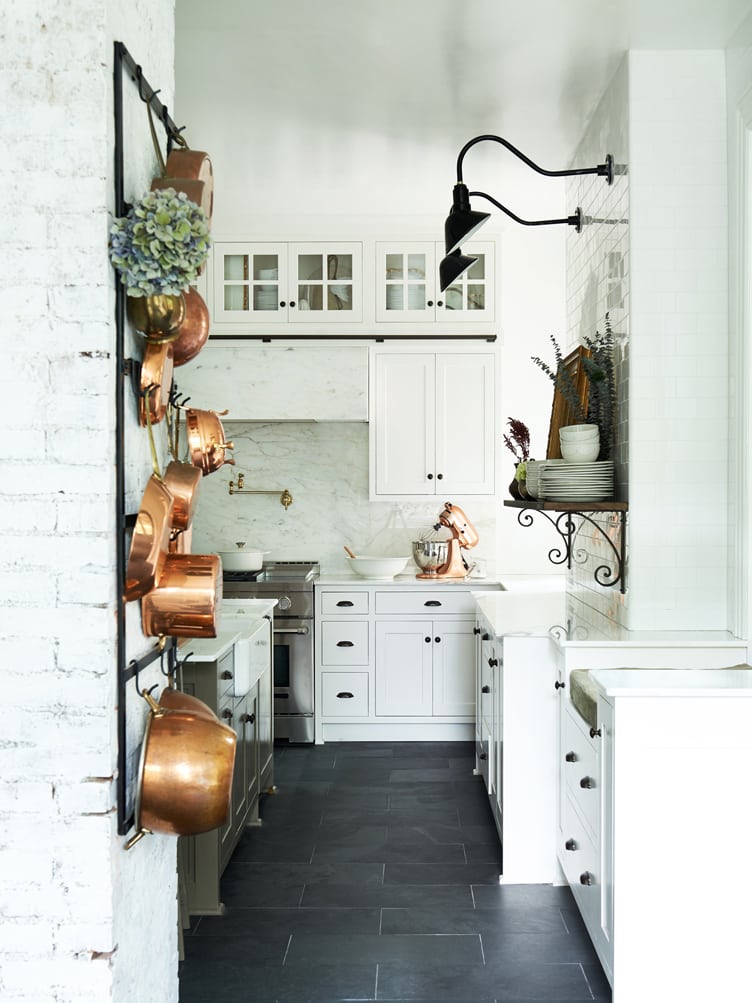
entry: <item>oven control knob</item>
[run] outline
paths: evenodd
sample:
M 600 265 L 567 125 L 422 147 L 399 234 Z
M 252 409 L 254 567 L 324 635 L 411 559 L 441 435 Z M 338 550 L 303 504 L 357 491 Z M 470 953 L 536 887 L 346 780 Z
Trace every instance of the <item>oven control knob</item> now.
M 291 609 L 292 604 L 291 600 L 289 596 L 284 595 L 279 598 L 278 603 L 278 607 L 280 611 L 287 611 Z

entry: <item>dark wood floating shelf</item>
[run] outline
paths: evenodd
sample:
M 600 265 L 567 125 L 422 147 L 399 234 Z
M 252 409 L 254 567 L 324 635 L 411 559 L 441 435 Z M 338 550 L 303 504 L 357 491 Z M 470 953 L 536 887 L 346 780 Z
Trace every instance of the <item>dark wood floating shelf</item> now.
M 574 512 L 628 512 L 628 503 L 614 500 L 596 501 L 543 501 L 534 499 L 524 500 L 509 499 L 504 501 L 504 506 L 520 509 L 531 509 L 545 511 Z
M 590 501 L 521 500 L 512 499 L 503 501 L 504 506 L 520 510 L 516 521 L 525 528 L 533 525 L 535 512 L 540 512 L 552 525 L 563 541 L 564 548 L 552 548 L 548 555 L 550 562 L 557 565 L 566 564 L 569 570 L 574 562 L 582 563 L 587 555 L 582 549 L 578 550 L 575 545 L 578 528 L 573 517 L 577 516 L 592 527 L 611 550 L 616 564 L 616 570 L 607 564 L 599 565 L 592 574 L 596 582 L 603 587 L 612 587 L 618 584 L 621 592 L 625 593 L 627 502 L 610 500 L 600 501 Z M 610 521 L 618 527 L 618 540 L 616 544 L 600 523 L 592 517 L 597 513 L 610 513 L 614 518 Z M 549 515 L 550 511 L 559 515 Z

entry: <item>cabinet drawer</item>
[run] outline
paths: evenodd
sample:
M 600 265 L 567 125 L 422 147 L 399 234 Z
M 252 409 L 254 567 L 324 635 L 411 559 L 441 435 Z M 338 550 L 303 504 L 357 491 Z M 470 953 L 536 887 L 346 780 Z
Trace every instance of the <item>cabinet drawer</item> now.
M 369 621 L 357 621 L 321 621 L 321 656 L 322 664 L 329 665 L 369 665 Z
M 322 713 L 324 717 L 368 717 L 368 704 L 369 674 L 365 672 L 322 672 Z
M 566 791 L 595 837 L 599 837 L 600 825 L 600 760 L 599 751 L 591 740 L 580 727 L 577 712 L 568 706 L 563 721 L 562 758 L 562 768 Z
M 369 610 L 369 593 L 365 591 L 355 591 L 351 592 L 321 592 L 321 609 L 323 614 L 367 614 Z
M 409 592 L 389 591 L 375 592 L 375 614 L 397 614 L 429 616 L 435 616 L 443 614 L 475 614 L 475 603 L 469 590 L 459 589 L 451 592 L 444 591 L 440 592 L 432 590 Z
M 558 855 L 562 868 L 576 898 L 590 929 L 595 930 L 599 926 L 601 882 L 599 851 L 583 825 L 571 800 L 565 796 L 563 806 L 563 830 L 558 848 Z

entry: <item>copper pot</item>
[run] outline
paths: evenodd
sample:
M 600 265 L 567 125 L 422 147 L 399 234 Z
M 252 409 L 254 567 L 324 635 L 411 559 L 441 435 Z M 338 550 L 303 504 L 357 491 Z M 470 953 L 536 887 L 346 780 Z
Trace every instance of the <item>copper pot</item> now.
M 128 602 L 142 597 L 153 588 L 164 561 L 169 541 L 173 508 L 173 498 L 161 478 L 155 472 L 150 478 L 143 495 L 132 537 L 124 590 L 124 600 Z
M 141 606 L 143 631 L 147 636 L 216 637 L 220 618 L 222 591 L 221 560 L 216 554 L 202 555 L 167 553 L 164 558 L 156 587 L 143 596 Z
M 234 731 L 214 718 L 184 709 L 166 709 L 145 693 L 151 709 L 141 750 L 135 809 L 136 834 L 126 844 L 127 850 L 146 834 L 156 832 L 177 835 L 192 835 L 218 828 L 225 822 L 230 811 L 232 783 L 237 738 Z
M 193 528 L 192 526 L 185 530 L 172 530 L 169 541 L 168 553 L 181 554 L 191 554 L 191 549 Z
M 139 399 L 139 420 L 142 427 L 147 425 L 146 407 L 149 407 L 149 417 L 152 424 L 161 422 L 166 413 L 173 377 L 174 355 L 173 342 L 147 342 L 141 366 L 141 395 Z
M 234 449 L 234 443 L 225 441 L 225 434 L 218 412 L 193 409 L 186 409 L 186 423 L 191 463 L 200 468 L 205 476 L 219 469 L 225 463 L 234 465 L 235 460 L 226 458 L 226 449 Z
M 173 460 L 168 465 L 164 474 L 164 481 L 174 500 L 171 524 L 172 528 L 183 531 L 190 527 L 196 507 L 202 474 L 194 465 Z
M 204 202 L 202 206 L 211 222 L 213 207 L 214 184 L 212 163 L 207 153 L 186 148 L 176 148 L 171 151 L 167 158 L 165 167 L 167 175 L 175 178 L 194 179 L 204 184 Z
M 128 317 L 138 333 L 149 341 L 157 342 L 174 340 L 177 336 L 181 325 L 185 317 L 185 300 L 182 293 L 174 294 L 156 294 L 138 297 L 128 296 L 126 301 Z
M 194 287 L 190 287 L 183 295 L 185 306 L 185 317 L 179 329 L 177 337 L 173 343 L 174 357 L 174 364 L 177 368 L 187 363 L 197 356 L 209 337 L 210 321 L 208 308 L 204 300 Z

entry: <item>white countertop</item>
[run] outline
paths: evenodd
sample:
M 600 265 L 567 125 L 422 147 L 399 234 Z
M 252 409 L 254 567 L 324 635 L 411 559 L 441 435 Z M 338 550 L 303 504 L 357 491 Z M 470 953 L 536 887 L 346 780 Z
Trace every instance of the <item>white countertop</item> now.
M 234 626 L 227 629 L 220 630 L 215 638 L 188 638 L 181 645 L 181 658 L 185 658 L 189 652 L 193 661 L 216 661 L 222 658 L 233 646 L 235 642 L 242 634 L 242 629 Z
M 665 696 L 735 696 L 752 697 L 752 666 L 740 667 L 696 669 L 592 669 L 589 674 L 603 695 L 618 697 Z
M 234 616 L 258 618 L 268 615 L 272 615 L 274 607 L 278 604 L 278 598 L 229 598 L 225 597 L 222 601 L 221 614 L 221 623 Z
M 181 654 L 191 652 L 194 661 L 212 661 L 219 660 L 232 648 L 236 641 L 248 633 L 248 625 L 266 615 L 270 615 L 278 602 L 277 598 L 249 599 L 222 599 L 220 619 L 220 628 L 215 638 L 188 638 L 180 642 Z
M 490 577 L 477 578 L 472 576 L 462 579 L 441 578 L 437 579 L 418 579 L 415 572 L 404 573 L 387 580 L 379 579 L 368 579 L 345 570 L 341 572 L 322 572 L 314 582 L 316 587 L 327 586 L 350 586 L 383 587 L 387 588 L 396 587 L 409 587 L 414 586 L 432 588 L 436 587 L 497 588 L 501 586 L 498 578 Z
M 562 630 L 566 620 L 566 595 L 561 587 L 559 590 L 550 589 L 546 591 L 519 591 L 503 590 L 495 592 L 485 592 L 480 589 L 474 589 L 472 594 L 480 611 L 486 619 L 497 637 L 514 635 L 529 636 L 544 636 L 549 634 L 552 627 L 558 625 Z

